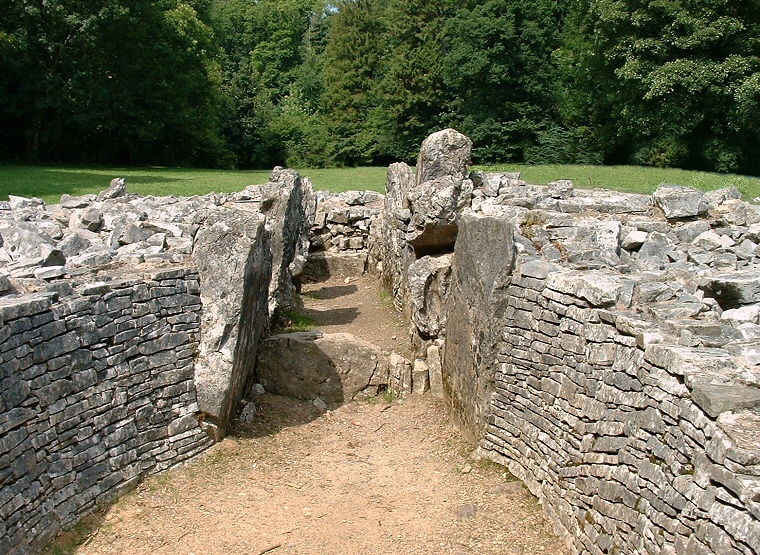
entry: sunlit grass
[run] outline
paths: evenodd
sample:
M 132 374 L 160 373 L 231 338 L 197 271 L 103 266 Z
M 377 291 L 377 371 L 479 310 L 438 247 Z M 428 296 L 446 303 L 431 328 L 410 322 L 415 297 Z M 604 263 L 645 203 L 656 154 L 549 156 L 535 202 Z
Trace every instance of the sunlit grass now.
M 0 200 L 6 200 L 9 194 L 30 197 L 35 196 L 56 204 L 64 193 L 71 195 L 95 194 L 107 187 L 114 177 L 126 177 L 128 192 L 156 196 L 184 196 L 203 195 L 211 192 L 224 193 L 238 191 L 249 185 L 266 183 L 271 172 L 267 170 L 253 170 L 247 171 L 165 168 L 114 168 L 88 167 L 0 165 Z M 491 165 L 472 168 L 483 171 L 520 171 L 524 180 L 534 184 L 543 184 L 560 179 L 570 179 L 579 187 L 607 188 L 621 191 L 651 193 L 662 182 L 691 186 L 706 190 L 734 186 L 740 190 L 747 201 L 760 196 L 760 179 L 738 175 L 633 166 L 546 165 L 542 166 L 510 165 Z M 387 167 L 359 167 L 354 168 L 306 169 L 298 170 L 303 175 L 309 177 L 316 189 L 337 192 L 349 190 L 370 190 L 384 192 Z
M 745 200 L 751 200 L 760 195 L 760 179 L 732 174 L 724 174 L 673 169 L 634 166 L 546 165 L 538 166 L 516 165 L 494 165 L 474 167 L 482 171 L 500 171 L 521 172 L 523 179 L 533 184 L 544 184 L 561 179 L 571 179 L 577 187 L 590 188 L 604 188 L 627 192 L 650 194 L 662 183 L 669 183 L 694 187 L 706 191 L 726 187 L 734 186 L 741 191 Z

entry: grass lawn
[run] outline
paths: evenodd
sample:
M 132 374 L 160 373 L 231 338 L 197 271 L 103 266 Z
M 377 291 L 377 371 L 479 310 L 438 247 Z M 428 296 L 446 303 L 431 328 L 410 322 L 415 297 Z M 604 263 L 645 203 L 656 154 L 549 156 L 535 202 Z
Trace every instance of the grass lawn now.
M 48 166 L 0 165 L 0 200 L 5 200 L 9 194 L 29 197 L 37 196 L 49 203 L 57 203 L 62 194 L 79 195 L 98 192 L 106 188 L 113 177 L 126 177 L 128 192 L 162 196 L 170 195 L 183 196 L 201 195 L 211 192 L 231 192 L 240 190 L 248 185 L 265 183 L 271 172 L 267 170 L 240 171 L 164 168 L 111 168 Z M 691 186 L 706 190 L 736 185 L 747 201 L 760 196 L 760 179 L 735 175 L 630 166 L 612 166 L 550 165 L 544 166 L 500 165 L 496 166 L 477 166 L 473 169 L 484 171 L 519 171 L 527 182 L 542 185 L 558 179 L 572 179 L 577 187 L 601 187 L 623 191 L 652 193 L 659 183 L 665 182 Z M 316 189 L 338 192 L 349 190 L 372 190 L 384 192 L 386 167 L 360 167 L 358 168 L 310 169 L 299 170 L 301 174 L 309 177 Z
M 669 183 L 694 187 L 706 191 L 735 185 L 742 193 L 744 200 L 750 201 L 760 195 L 760 179 L 732 174 L 723 174 L 672 169 L 632 166 L 547 165 L 539 166 L 513 165 L 499 165 L 497 166 L 478 166 L 474 169 L 491 172 L 502 171 L 520 171 L 523 179 L 534 184 L 544 184 L 560 179 L 571 179 L 576 187 L 589 188 L 604 188 L 627 192 L 650 194 L 662 183 Z

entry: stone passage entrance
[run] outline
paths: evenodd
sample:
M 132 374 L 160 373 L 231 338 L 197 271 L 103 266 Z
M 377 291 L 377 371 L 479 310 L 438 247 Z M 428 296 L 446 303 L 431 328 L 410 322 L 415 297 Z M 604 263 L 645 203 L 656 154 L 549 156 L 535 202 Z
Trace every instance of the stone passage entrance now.
M 447 419 L 442 402 L 428 394 L 390 402 L 385 396 L 345 404 L 331 411 L 321 410 L 312 403 L 266 394 L 253 398 L 250 420 L 192 465 L 152 477 L 109 509 L 95 513 L 79 538 L 82 544 L 70 552 L 79 555 L 139 554 L 279 554 L 514 554 L 523 553 L 556 555 L 569 553 L 554 536 L 535 499 L 501 467 L 476 458 Z M 342 278 L 303 286 L 305 312 L 327 333 L 348 331 L 383 348 L 403 350 L 407 336 L 401 319 L 381 296 L 372 278 L 365 277 L 347 282 Z

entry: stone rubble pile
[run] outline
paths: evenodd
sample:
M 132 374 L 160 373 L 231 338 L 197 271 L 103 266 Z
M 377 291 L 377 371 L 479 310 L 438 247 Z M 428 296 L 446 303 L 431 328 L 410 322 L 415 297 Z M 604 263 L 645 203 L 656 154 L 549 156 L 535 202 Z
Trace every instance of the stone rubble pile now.
M 381 231 L 369 235 L 381 245 L 370 245 L 370 268 L 379 267 L 384 282 L 411 323 L 415 360 L 394 362 L 406 391 L 422 391 L 441 377 L 441 390 L 466 433 L 479 442 L 485 455 L 509 466 L 541 500 L 560 534 L 567 536 L 578 553 L 616 553 L 752 554 L 760 552 L 760 488 L 757 484 L 760 444 L 760 216 L 733 187 L 707 193 L 686 186 L 662 184 L 652 196 L 575 188 L 569 180 L 542 186 L 526 184 L 519 175 L 467 173 L 456 132 L 449 130 L 433 135 L 423 146 L 417 170 L 426 177 L 425 162 L 434 159 L 436 168 L 449 167 L 452 175 L 429 182 L 401 163 L 389 167 L 385 211 L 380 220 Z
M 352 191 L 341 193 L 332 193 L 320 190 L 316 195 L 317 208 L 310 232 L 310 240 L 309 253 L 304 277 L 313 281 L 321 281 L 333 276 L 351 276 L 360 275 L 366 270 L 369 237 L 374 221 L 380 216 L 383 206 L 383 196 L 373 191 Z

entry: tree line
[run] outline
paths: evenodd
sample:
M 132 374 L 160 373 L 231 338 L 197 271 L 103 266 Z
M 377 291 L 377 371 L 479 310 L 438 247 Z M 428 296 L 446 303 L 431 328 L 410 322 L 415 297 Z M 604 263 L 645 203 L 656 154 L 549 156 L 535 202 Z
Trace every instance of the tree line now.
M 215 166 L 219 167 L 324 166 L 383 164 L 398 160 L 413 161 L 424 136 L 443 127 L 452 126 L 474 139 L 474 162 L 638 164 L 759 174 L 760 163 L 760 1 L 701 0 L 657 2 L 645 0 L 296 0 L 0 0 L 0 158 L 7 160 Z

